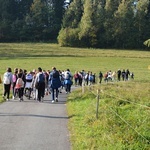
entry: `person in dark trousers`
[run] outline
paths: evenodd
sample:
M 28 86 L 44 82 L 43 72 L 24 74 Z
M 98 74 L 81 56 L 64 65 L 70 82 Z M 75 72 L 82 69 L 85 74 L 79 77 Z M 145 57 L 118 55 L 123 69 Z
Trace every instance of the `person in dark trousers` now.
M 134 79 L 134 74 L 133 71 L 130 75 L 132 80 Z
M 96 73 L 94 73 L 93 76 L 93 84 L 97 83 L 96 82 Z
M 122 74 L 122 80 L 125 81 L 126 79 L 126 74 L 125 69 L 123 69 Z
M 13 83 L 12 78 L 12 72 L 11 68 L 7 68 L 7 70 L 4 74 L 3 78 L 4 90 L 3 99 L 7 99 L 5 100 L 9 101 L 10 92 L 11 84 Z M 7 94 L 7 98 L 5 97 Z
M 13 83 L 12 87 L 13 93 L 13 99 L 15 99 L 17 92 L 15 88 L 18 76 L 18 68 L 15 68 L 14 73 L 12 79 L 13 77 Z
M 16 83 L 15 89 L 18 91 L 19 100 L 20 102 L 23 101 L 22 94 L 23 96 L 24 82 L 22 78 L 22 74 L 20 73 L 19 72 L 18 77 Z
M 35 83 L 38 91 L 38 99 L 37 99 L 40 103 L 42 100 L 42 103 L 44 98 L 45 92 L 45 84 L 46 80 L 41 68 L 40 66 L 38 69 L 38 72 L 35 79 Z
M 64 82 L 66 93 L 66 94 L 71 92 L 71 87 L 73 83 L 72 80 L 72 75 L 69 69 L 68 68 L 65 72 L 64 77 Z
M 122 80 L 121 79 L 121 71 L 122 70 L 118 69 L 117 74 L 118 81 Z
M 100 70 L 99 77 L 99 83 L 101 84 L 103 76 L 102 72 Z
M 58 93 L 58 88 L 60 88 L 62 84 L 61 83 L 59 71 L 57 71 L 55 67 L 53 67 L 51 72 L 49 76 L 49 85 L 51 89 L 52 94 L 51 92 L 52 98 L 52 103 L 56 102 L 54 101 L 58 102 L 58 95 L 59 91 Z M 55 96 L 55 92 L 56 90 L 56 94 Z
M 126 80 L 129 80 L 130 72 L 128 68 L 126 71 Z
M 18 75 L 20 75 L 24 83 L 24 86 L 20 89 L 22 90 L 21 94 L 22 93 L 21 97 L 21 101 L 22 99 L 23 101 L 24 91 L 26 80 L 24 72 L 22 69 L 19 69 L 18 71 Z

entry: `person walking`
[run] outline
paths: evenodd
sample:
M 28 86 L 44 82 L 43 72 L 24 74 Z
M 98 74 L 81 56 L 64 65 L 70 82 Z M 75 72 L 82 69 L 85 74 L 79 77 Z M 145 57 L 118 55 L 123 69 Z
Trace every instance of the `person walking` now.
M 74 82 L 75 86 L 79 85 L 79 75 L 77 71 L 76 71 L 73 77 L 74 78 Z
M 130 72 L 128 68 L 126 71 L 126 79 L 128 82 L 129 78 Z
M 3 78 L 4 91 L 3 95 L 3 99 L 7 100 L 8 102 L 9 100 L 10 92 L 11 84 L 13 83 L 12 76 L 12 72 L 11 68 L 7 68 L 7 71 L 4 73 Z M 7 94 L 7 98 L 5 97 Z
M 18 68 L 15 68 L 14 71 L 13 78 L 12 76 L 13 82 L 12 86 L 13 94 L 13 101 L 15 99 L 17 92 L 16 88 L 15 88 L 18 77 Z
M 32 71 L 29 71 L 26 76 L 25 90 L 25 93 L 29 100 L 31 98 L 32 84 L 33 76 Z
M 62 84 L 61 83 L 59 71 L 57 71 L 55 67 L 53 67 L 51 72 L 49 76 L 49 86 L 51 89 L 52 103 L 56 102 L 54 101 L 58 102 L 58 95 L 59 91 L 58 93 L 58 88 L 60 88 Z M 56 96 L 55 94 L 56 92 Z
M 101 84 L 103 76 L 102 72 L 100 70 L 99 77 L 99 83 Z
M 38 88 L 37 90 L 35 81 L 36 77 L 36 71 L 34 71 L 32 72 L 33 76 L 32 83 L 31 82 L 32 92 L 32 96 L 34 100 L 38 100 L 38 93 L 37 95 L 38 91 Z
M 45 85 L 46 79 L 42 71 L 42 69 L 40 66 L 38 69 L 38 73 L 36 74 L 35 83 L 38 93 L 38 100 L 40 103 L 42 99 L 42 103 L 44 98 L 45 92 Z
M 72 81 L 72 77 L 71 73 L 69 69 L 68 68 L 65 72 L 64 77 L 64 82 L 66 93 L 66 94 L 71 92 L 71 86 L 73 82 Z
M 24 90 L 25 86 L 26 82 L 25 71 L 22 71 L 24 70 L 20 68 L 18 71 L 18 76 L 20 76 L 20 79 L 21 77 L 24 83 L 24 86 L 22 87 L 21 88 L 22 92 L 21 93 L 21 99 L 23 102 Z
M 24 86 L 24 82 L 22 78 L 22 74 L 20 72 L 18 75 L 18 80 L 17 78 L 15 89 L 18 90 L 19 101 L 21 101 L 19 102 L 23 101 L 23 96 L 22 98 Z
M 121 70 L 119 68 L 117 72 L 117 78 L 119 82 L 121 79 Z

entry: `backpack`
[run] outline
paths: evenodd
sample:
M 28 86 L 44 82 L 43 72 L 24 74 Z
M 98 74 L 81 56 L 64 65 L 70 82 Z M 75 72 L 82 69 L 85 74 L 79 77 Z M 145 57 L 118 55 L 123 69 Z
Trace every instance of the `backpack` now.
M 91 81 L 92 82 L 94 78 L 93 79 L 93 75 L 90 75 L 89 77 L 89 81 Z
M 58 71 L 54 71 L 53 76 L 53 78 L 58 78 L 59 76 L 59 72 Z
M 4 77 L 4 81 L 3 79 L 4 83 L 5 84 L 10 84 L 11 83 L 10 79 L 10 75 L 9 74 L 5 74 Z
M 65 74 L 65 79 L 68 80 L 69 80 L 71 76 L 69 72 L 67 72 L 66 76 Z
M 39 78 L 38 82 L 41 83 L 45 82 L 45 77 L 43 73 L 41 74 L 39 74 Z
M 15 82 L 16 84 L 17 79 L 17 75 L 15 74 L 14 73 L 12 79 L 14 84 Z
M 24 83 L 22 79 L 23 78 L 18 78 L 16 84 L 15 88 L 18 89 L 24 87 Z

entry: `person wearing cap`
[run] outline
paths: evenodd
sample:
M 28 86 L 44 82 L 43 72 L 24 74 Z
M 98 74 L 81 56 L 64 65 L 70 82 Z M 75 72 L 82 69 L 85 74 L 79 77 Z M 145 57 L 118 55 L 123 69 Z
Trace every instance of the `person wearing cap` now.
M 58 92 L 59 94 L 58 89 L 59 88 L 61 87 L 61 82 L 60 78 L 59 71 L 57 71 L 55 67 L 52 67 L 52 70 L 49 76 L 49 86 L 51 89 L 52 94 L 51 92 L 52 99 L 52 103 L 56 102 L 54 101 L 58 102 Z

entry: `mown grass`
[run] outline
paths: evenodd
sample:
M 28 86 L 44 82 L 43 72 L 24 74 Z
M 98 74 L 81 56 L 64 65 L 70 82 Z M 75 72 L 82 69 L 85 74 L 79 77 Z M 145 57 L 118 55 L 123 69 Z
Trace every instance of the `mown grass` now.
M 46 70 L 51 69 L 52 66 L 56 66 L 57 69 L 64 70 L 68 68 L 73 72 L 82 70 L 91 71 L 97 75 L 101 71 L 104 73 L 109 70 L 116 71 L 119 69 L 128 69 L 136 75 L 134 81 L 116 83 L 107 85 L 103 83 L 101 87 L 99 86 L 93 89 L 92 93 L 86 90 L 85 94 L 82 94 L 80 88 L 78 91 L 74 91 L 70 96 L 67 105 L 68 115 L 70 116 L 69 125 L 71 136 L 72 145 L 74 150 L 94 149 L 109 150 L 126 150 L 130 149 L 137 150 L 147 150 L 149 145 L 147 140 L 150 140 L 149 126 L 150 126 L 149 110 L 150 105 L 149 101 L 150 93 L 150 70 L 147 68 L 150 64 L 150 52 L 148 51 L 131 50 L 91 49 L 72 48 L 60 47 L 56 44 L 34 43 L 0 43 L 0 74 L 2 75 L 5 71 L 7 67 L 11 67 L 13 69 L 17 67 L 29 70 L 36 69 L 40 66 Z M 94 94 L 97 88 L 99 88 L 104 92 L 100 94 L 99 119 L 96 121 L 96 99 Z M 0 95 L 2 94 L 2 84 L 0 87 Z M 122 117 L 129 125 L 119 118 Z M 0 96 L 0 102 L 3 98 Z M 144 105 L 148 107 L 140 106 Z
M 69 114 L 70 118 L 69 123 L 69 128 L 71 132 L 71 136 L 72 146 L 74 150 L 82 149 L 105 150 L 149 150 L 150 138 L 150 115 L 149 117 L 150 109 L 150 104 L 149 100 L 150 96 L 150 83 L 145 83 L 127 82 L 122 83 L 108 84 L 103 84 L 99 86 L 94 87 L 90 92 L 88 87 L 83 95 L 81 89 L 74 92 L 70 95 L 68 100 L 67 107 Z M 97 89 L 101 89 L 100 96 L 100 101 L 99 108 L 98 119 L 96 119 L 96 107 L 97 101 L 96 97 Z

